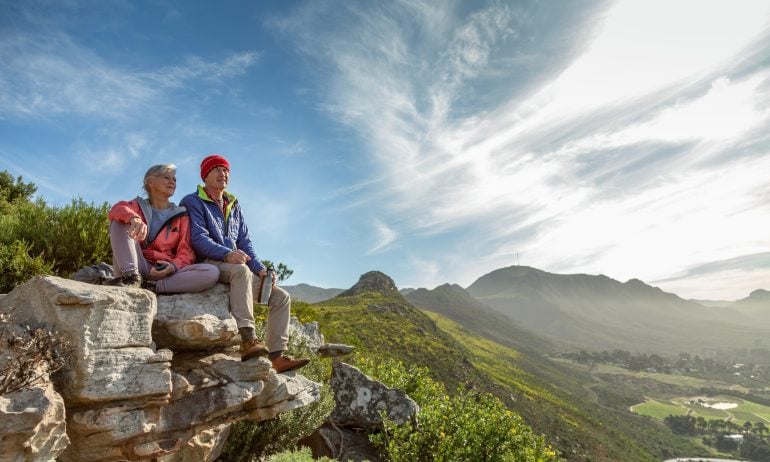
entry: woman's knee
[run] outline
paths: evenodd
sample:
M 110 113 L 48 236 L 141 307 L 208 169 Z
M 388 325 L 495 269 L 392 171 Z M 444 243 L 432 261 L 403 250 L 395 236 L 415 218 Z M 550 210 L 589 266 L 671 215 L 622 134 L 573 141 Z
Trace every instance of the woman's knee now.
M 210 264 L 203 263 L 201 266 L 201 271 L 203 274 L 203 284 L 209 288 L 215 286 L 219 279 L 220 271 L 216 266 Z

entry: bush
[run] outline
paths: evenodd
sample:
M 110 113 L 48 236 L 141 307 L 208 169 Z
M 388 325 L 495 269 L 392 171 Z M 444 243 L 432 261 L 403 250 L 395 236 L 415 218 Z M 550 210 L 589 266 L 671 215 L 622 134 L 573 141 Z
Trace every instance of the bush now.
M 13 289 L 16 285 L 36 275 L 51 274 L 53 265 L 44 261 L 42 257 L 38 256 L 34 257 L 30 256 L 29 244 L 22 241 L 13 241 L 13 242 L 0 246 L 0 293 L 6 293 Z
M 2 251 L 2 262 L 9 267 L 16 269 L 11 274 L 3 275 L 3 290 L 8 290 L 32 276 L 40 274 L 53 274 L 63 277 L 68 277 L 79 268 L 110 259 L 111 251 L 108 230 L 108 204 L 96 205 L 87 203 L 80 198 L 72 200 L 69 205 L 62 207 L 49 206 L 41 198 L 34 202 L 26 202 L 18 201 L 12 204 L 6 204 L 8 210 L 0 220 L 0 244 L 9 248 Z
M 491 395 L 459 387 L 455 395 L 451 397 L 446 393 L 442 385 L 431 379 L 426 369 L 413 366 L 406 369 L 401 363 L 390 360 L 370 360 L 361 358 L 356 362 L 363 371 L 392 387 L 403 389 L 420 407 L 417 425 L 399 425 L 386 421 L 384 432 L 371 435 L 372 442 L 382 450 L 386 459 L 393 462 L 453 461 L 558 461 L 556 451 L 547 445 L 542 436 L 536 436 L 518 415 L 505 408 L 502 402 Z
M 33 253 L 41 255 L 46 261 L 53 264 L 54 272 L 59 276 L 68 277 L 79 268 L 110 259 L 111 251 L 108 229 L 109 223 L 108 219 L 109 205 L 105 203 L 98 205 L 88 203 L 77 197 L 68 205 L 63 207 L 49 206 L 41 199 L 33 203 L 21 204 L 17 207 L 16 216 L 17 221 L 15 233 L 16 238 L 28 242 Z

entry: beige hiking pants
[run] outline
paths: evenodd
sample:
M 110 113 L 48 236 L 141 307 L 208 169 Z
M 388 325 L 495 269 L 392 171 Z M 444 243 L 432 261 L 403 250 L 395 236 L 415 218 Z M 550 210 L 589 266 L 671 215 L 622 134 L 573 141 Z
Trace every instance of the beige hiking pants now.
M 235 264 L 206 259 L 206 262 L 219 267 L 219 281 L 230 285 L 230 311 L 236 322 L 238 328 L 254 328 L 253 301 L 258 297 L 259 283 L 259 276 L 255 274 L 244 264 Z M 270 352 L 287 350 L 291 300 L 289 294 L 282 288 L 275 286 L 272 290 L 268 303 L 268 313 L 266 331 L 266 346 Z

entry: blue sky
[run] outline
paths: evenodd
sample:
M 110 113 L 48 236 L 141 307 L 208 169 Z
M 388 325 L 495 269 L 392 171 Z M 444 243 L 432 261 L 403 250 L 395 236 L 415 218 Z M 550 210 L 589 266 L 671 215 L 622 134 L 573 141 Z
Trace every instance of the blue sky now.
M 284 262 L 296 271 L 289 284 L 304 282 L 325 287 L 350 287 L 363 272 L 375 269 L 391 275 L 400 287 L 434 287 L 447 281 L 465 286 L 491 270 L 519 263 L 552 272 L 602 274 L 623 281 L 635 277 L 687 298 L 736 299 L 770 285 L 770 6 L 766 0 L 500 1 L 177 1 L 0 1 L 0 167 L 37 184 L 39 194 L 51 203 L 64 204 L 77 195 L 91 202 L 113 202 L 139 195 L 143 173 L 151 164 L 171 162 L 179 166 L 176 201 L 196 187 L 200 160 L 209 153 L 225 154 L 232 164 L 231 191 L 241 199 L 260 257 Z

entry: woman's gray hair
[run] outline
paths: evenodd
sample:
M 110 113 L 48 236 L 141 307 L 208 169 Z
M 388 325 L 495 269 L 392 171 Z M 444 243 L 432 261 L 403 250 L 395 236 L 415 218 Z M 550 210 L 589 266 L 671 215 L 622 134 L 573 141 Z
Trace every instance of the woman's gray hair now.
M 176 166 L 173 164 L 159 164 L 153 166 L 149 168 L 145 174 L 144 178 L 143 189 L 149 194 L 149 189 L 148 184 L 150 179 L 159 176 L 169 173 L 176 173 Z

